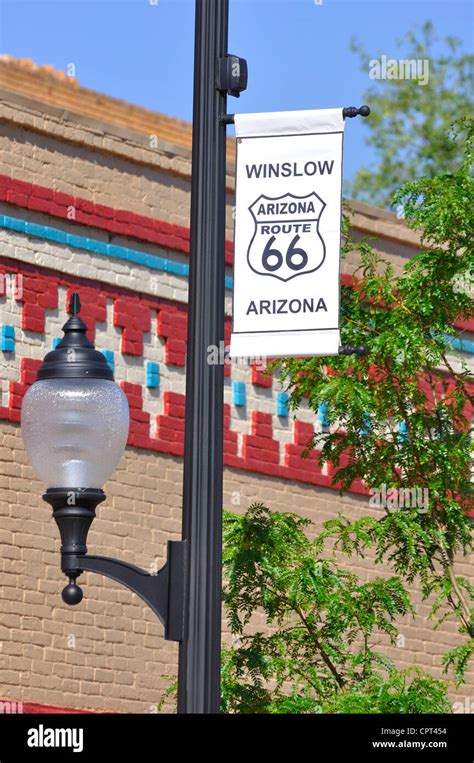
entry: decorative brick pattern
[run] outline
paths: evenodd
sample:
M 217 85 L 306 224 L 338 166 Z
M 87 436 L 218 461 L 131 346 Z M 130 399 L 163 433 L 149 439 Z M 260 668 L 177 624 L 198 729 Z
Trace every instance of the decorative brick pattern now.
M 12 205 L 40 212 L 74 223 L 82 224 L 154 244 L 169 249 L 189 254 L 190 233 L 188 228 L 119 209 L 115 209 L 102 204 L 96 204 L 90 201 L 35 184 L 0 175 L 0 201 L 4 201 Z M 233 243 L 227 240 L 225 247 L 225 258 L 227 266 L 233 264 Z
M 295 474 L 305 476 L 308 472 L 312 472 L 321 484 L 329 487 L 331 483 L 330 477 L 324 473 L 318 462 L 320 451 L 315 449 L 313 450 L 303 459 L 303 454 L 305 450 L 311 442 L 314 434 L 314 429 L 313 425 L 305 422 L 294 421 L 294 443 L 285 445 L 285 453 L 284 462 L 286 466 L 293 470 Z
M 149 435 L 150 429 L 150 413 L 143 411 L 142 386 L 125 381 L 120 382 L 123 390 L 127 397 L 130 411 L 130 429 L 128 441 L 128 445 L 134 445 L 143 448 L 148 448 L 150 445 L 150 439 Z
M 79 291 L 83 307 L 81 314 L 90 327 L 89 336 L 94 341 L 97 326 L 107 322 L 107 304 L 112 303 L 112 326 L 121 333 L 120 355 L 137 359 L 141 363 L 140 384 L 131 378 L 119 378 L 118 361 L 112 349 L 100 347 L 114 364 L 117 377 L 128 397 L 131 413 L 129 444 L 139 448 L 182 456 L 184 447 L 184 395 L 175 388 L 176 369 L 185 369 L 187 317 L 185 306 L 87 281 L 77 281 L 61 273 L 0 261 L 0 273 L 21 271 L 23 278 L 23 291 L 15 300 L 22 308 L 21 326 L 24 331 L 42 335 L 45 330 L 46 315 L 59 308 L 58 289 L 65 290 L 67 304 L 73 291 Z M 278 420 L 287 417 L 278 410 L 278 382 L 254 364 L 250 370 L 252 385 L 269 393 L 268 403 L 253 394 L 244 400 L 245 380 L 235 379 L 228 391 L 234 408 L 246 412 L 247 425 L 242 429 L 242 419 L 235 416 L 229 407 L 225 423 L 226 440 L 224 458 L 226 464 L 242 470 L 338 489 L 338 485 L 331 486 L 331 468 L 323 475 L 313 454 L 307 459 L 301 459 L 305 443 L 301 443 L 302 432 L 313 432 L 316 416 L 308 412 L 309 422 L 304 420 L 304 411 L 299 411 L 293 433 Z M 154 415 L 145 407 L 146 376 L 145 341 L 150 342 L 153 331 L 163 341 L 164 367 L 169 375 L 164 383 L 159 413 Z M 8 404 L 0 408 L 0 417 L 19 422 L 22 397 L 34 377 L 40 359 L 20 357 L 20 380 L 8 382 Z M 351 489 L 355 493 L 366 494 L 367 490 L 362 483 L 355 481 Z M 319 411 L 320 426 L 326 426 L 325 410 L 322 404 Z M 231 367 L 228 363 L 225 367 L 227 375 L 231 375 Z M 157 315 L 156 325 L 152 324 L 152 313 Z M 226 334 L 230 329 L 230 320 L 226 321 Z M 22 353 L 22 343 L 18 340 L 18 351 Z M 46 348 L 39 348 L 41 358 Z M 269 406 L 268 410 L 259 408 L 263 405 Z
M 34 272 L 22 272 L 22 288 L 21 295 L 17 299 L 23 303 L 22 320 L 22 329 L 40 333 L 44 333 L 45 327 L 45 309 L 56 309 L 58 305 L 57 296 L 57 289 L 51 288 L 51 283 L 47 275 L 37 270 Z M 18 268 L 16 272 L 20 272 Z
M 123 328 L 121 353 L 140 356 L 143 355 L 143 334 L 151 331 L 151 322 L 149 304 L 142 304 L 140 299 L 125 297 L 120 297 L 114 300 L 114 325 Z

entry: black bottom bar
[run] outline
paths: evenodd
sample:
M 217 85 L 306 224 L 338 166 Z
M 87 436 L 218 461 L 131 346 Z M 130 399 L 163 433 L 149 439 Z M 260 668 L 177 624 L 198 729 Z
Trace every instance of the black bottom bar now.
M 472 719 L 470 715 L 435 715 L 413 716 L 385 715 L 310 715 L 290 716 L 270 715 L 223 715 L 216 717 L 186 716 L 155 714 L 152 707 L 147 715 L 101 714 L 52 715 L 48 714 L 16 715 L 0 714 L 0 750 L 2 763 L 37 761 L 86 761 L 118 760 L 143 759 L 143 751 L 150 750 L 156 756 L 163 752 L 162 739 L 172 739 L 175 746 L 187 752 L 188 745 L 183 743 L 183 732 L 198 745 L 207 733 L 225 732 L 242 750 L 246 739 L 253 759 L 261 752 L 267 760 L 270 753 L 281 753 L 282 738 L 287 740 L 287 747 L 301 755 L 302 747 L 315 760 L 384 760 L 451 761 L 467 763 L 472 761 Z M 57 740 L 71 743 L 69 747 L 59 746 L 52 747 L 45 744 Z M 44 746 L 29 746 L 28 741 L 39 744 Z M 57 729 L 63 730 L 56 738 Z

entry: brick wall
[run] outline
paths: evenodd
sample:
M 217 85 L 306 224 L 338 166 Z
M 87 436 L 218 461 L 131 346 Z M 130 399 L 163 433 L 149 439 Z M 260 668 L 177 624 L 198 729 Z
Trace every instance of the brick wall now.
M 60 593 L 66 581 L 60 570 L 59 537 L 49 506 L 41 500 L 41 484 L 36 480 L 25 455 L 18 424 L 0 424 L 0 485 L 2 490 L 0 530 L 1 587 L 0 608 L 0 680 L 2 698 L 100 711 L 153 712 L 167 683 L 163 676 L 176 674 L 177 644 L 163 640 L 163 628 L 149 608 L 134 594 L 109 579 L 85 572 L 80 581 L 84 591 L 84 601 L 75 609 L 63 604 Z M 106 485 L 107 501 L 99 507 L 89 535 L 89 549 L 95 554 L 114 556 L 150 570 L 162 567 L 167 539 L 180 539 L 182 459 L 128 447 L 114 476 Z M 243 511 L 255 500 L 265 501 L 273 510 L 296 511 L 319 525 L 339 511 L 354 517 L 368 510 L 366 500 L 355 495 L 335 500 L 332 491 L 261 476 L 225 469 L 224 506 L 235 511 Z M 428 605 L 419 602 L 419 592 L 413 590 L 417 618 L 405 618 L 399 628 L 405 644 L 397 648 L 388 645 L 382 636 L 379 647 L 402 667 L 417 664 L 440 678 L 440 655 L 461 641 L 453 624 L 447 623 L 435 634 L 426 620 Z M 366 580 L 375 573 L 371 558 L 350 564 L 350 568 Z M 467 687 L 450 693 L 460 702 L 472 692 L 472 673 Z M 469 564 L 460 561 L 458 574 L 469 574 Z M 376 568 L 378 575 L 388 571 Z
M 6 90 L 73 112 L 77 112 L 90 118 L 103 119 L 121 128 L 127 128 L 151 136 L 158 136 L 163 140 L 190 149 L 191 147 L 192 132 L 190 123 L 131 104 L 90 90 L 81 86 L 75 78 L 68 76 L 63 72 L 54 71 L 51 66 L 38 66 L 28 59 L 20 60 L 3 54 L 0 58 L 0 86 Z M 228 139 L 228 159 L 233 161 L 235 153 L 235 145 L 233 139 Z
M 176 674 L 177 645 L 163 640 L 161 624 L 136 596 L 107 579 L 85 573 L 84 600 L 78 608 L 67 608 L 59 596 L 65 580 L 59 569 L 59 537 L 48 506 L 40 500 L 42 489 L 26 460 L 18 428 L 22 398 L 43 356 L 60 336 L 68 297 L 73 289 L 80 291 L 84 317 L 98 348 L 104 351 L 129 399 L 132 423 L 127 450 L 113 479 L 106 486 L 108 501 L 100 506 L 88 541 L 94 553 L 119 557 L 145 568 L 163 564 L 166 541 L 180 536 L 189 229 L 190 153 L 186 129 L 178 122 L 148 114 L 64 82 L 56 88 L 49 73 L 24 67 L 16 80 L 11 78 L 15 63 L 0 61 L 0 311 L 2 332 L 0 422 L 0 517 L 0 696 L 18 701 L 92 710 L 151 712 L 165 687 L 163 674 Z M 234 364 L 225 368 L 225 503 L 240 512 L 259 499 L 275 510 L 294 510 L 320 524 L 340 511 L 352 517 L 368 510 L 366 488 L 358 483 L 343 500 L 331 486 L 329 473 L 319 468 L 314 457 L 303 462 L 300 455 L 312 432 L 322 424 L 304 405 L 295 420 L 278 409 L 279 380 L 265 376 L 258 366 Z M 439 656 L 460 641 L 450 622 L 435 634 L 426 620 L 429 605 L 418 603 L 416 619 L 401 623 L 404 647 L 394 648 L 380 641 L 401 668 L 416 663 L 440 676 Z M 391 213 L 355 203 L 354 234 L 378 236 L 377 248 L 399 269 L 416 250 L 419 238 Z M 226 262 L 226 341 L 230 331 L 233 173 L 229 163 Z M 158 140 L 151 146 L 147 128 L 138 129 L 137 113 L 153 121 Z M 352 560 L 351 568 L 366 577 L 374 574 L 373 561 Z M 343 264 L 343 274 L 351 273 L 358 260 L 351 254 Z M 468 575 L 468 565 L 461 559 L 458 573 Z M 472 689 L 464 687 L 458 695 L 462 700 Z M 463 325 L 470 338 L 474 324 Z

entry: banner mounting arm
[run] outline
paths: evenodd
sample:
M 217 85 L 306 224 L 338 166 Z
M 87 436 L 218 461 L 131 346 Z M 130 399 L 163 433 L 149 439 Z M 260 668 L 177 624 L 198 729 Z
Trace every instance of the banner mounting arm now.
M 363 117 L 366 117 L 370 115 L 371 111 L 370 107 L 368 105 L 364 105 L 358 108 L 353 106 L 349 107 L 342 108 L 343 118 L 353 118 L 359 115 Z M 235 114 L 221 114 L 219 119 L 221 124 L 225 125 L 234 124 Z
M 368 356 L 368 348 L 363 345 L 355 346 L 346 344 L 339 347 L 339 355 L 348 355 L 355 354 L 363 356 Z

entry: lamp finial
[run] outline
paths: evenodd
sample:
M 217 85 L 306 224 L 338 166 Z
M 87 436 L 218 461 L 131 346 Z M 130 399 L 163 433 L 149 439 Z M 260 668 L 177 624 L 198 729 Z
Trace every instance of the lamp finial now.
M 76 316 L 80 313 L 81 306 L 79 294 L 75 292 L 71 296 L 68 310 L 68 314 L 72 316 Z

